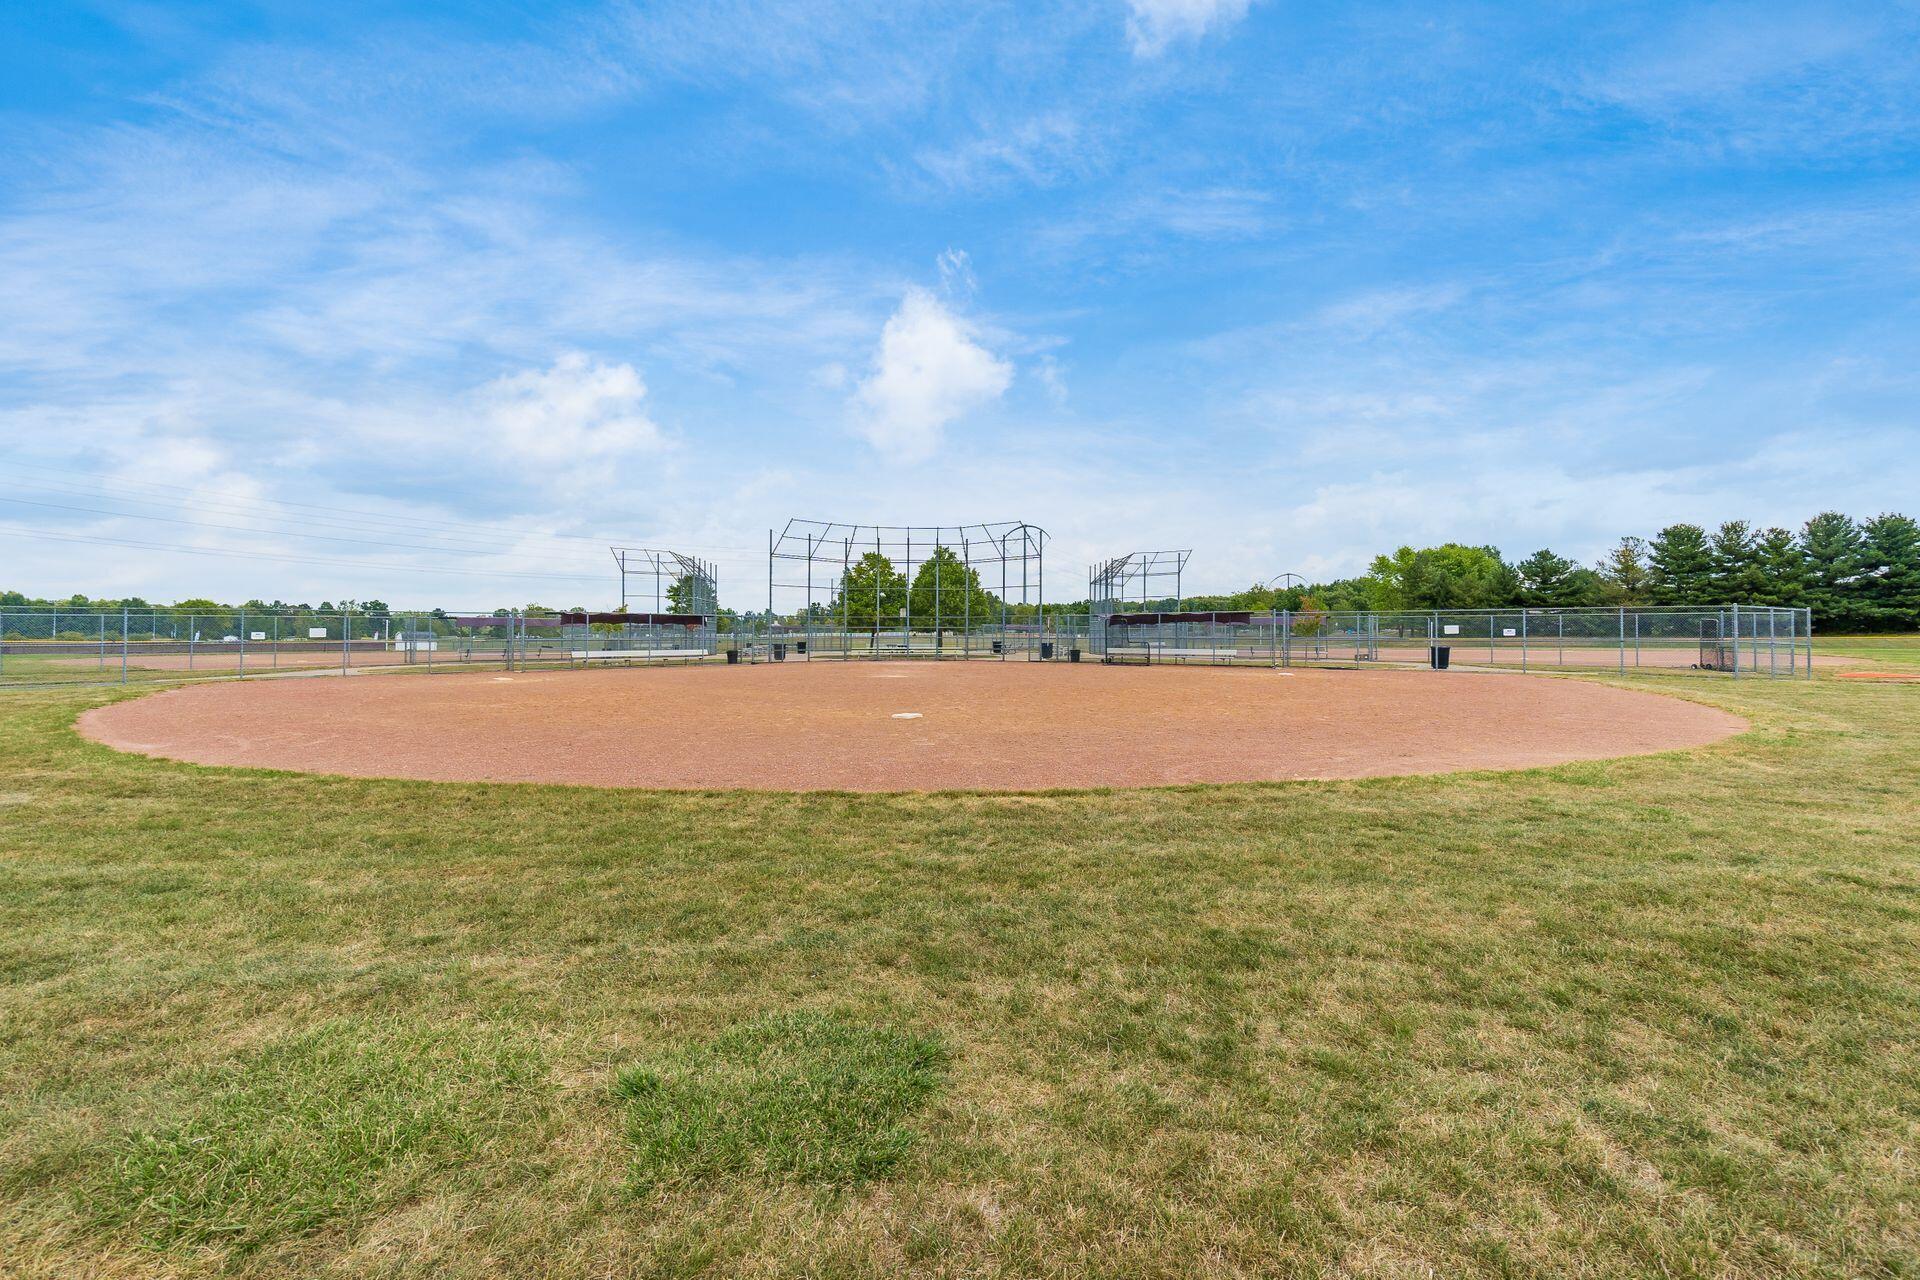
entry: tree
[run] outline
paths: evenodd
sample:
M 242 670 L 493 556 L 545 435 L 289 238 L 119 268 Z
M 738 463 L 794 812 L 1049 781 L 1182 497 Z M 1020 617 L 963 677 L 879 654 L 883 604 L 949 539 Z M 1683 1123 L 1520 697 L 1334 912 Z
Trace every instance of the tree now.
M 897 625 L 901 610 L 907 603 L 907 580 L 880 551 L 869 551 L 849 567 L 843 576 L 840 595 L 833 602 L 833 616 L 844 616 L 848 626 L 878 631 L 881 625 Z
M 1634 606 L 1648 602 L 1651 584 L 1647 544 L 1642 538 L 1626 536 L 1595 566 L 1603 587 L 1602 602 L 1619 606 Z
M 1920 629 L 1920 527 L 1912 518 L 1898 514 L 1882 514 L 1861 524 L 1864 544 L 1865 594 L 1873 625 L 1899 630 Z
M 1648 554 L 1650 569 L 1649 592 L 1654 603 L 1677 606 L 1697 606 L 1717 603 L 1712 598 L 1714 563 L 1707 536 L 1700 526 L 1682 523 L 1666 527 L 1649 543 Z
M 1520 602 L 1529 607 L 1577 608 L 1603 604 L 1607 595 L 1605 583 L 1600 574 L 1543 548 L 1514 566 L 1520 582 Z
M 1520 561 L 1514 566 L 1521 583 L 1520 599 L 1522 603 L 1530 607 L 1544 607 L 1557 604 L 1568 577 L 1576 566 L 1572 561 L 1560 556 L 1545 547 Z
M 1755 537 L 1747 520 L 1724 521 L 1713 535 L 1710 546 L 1713 563 L 1712 584 L 1716 604 L 1756 601 L 1764 588 Z
M 1608 594 L 1605 582 L 1597 571 L 1580 565 L 1572 570 L 1563 589 L 1562 606 L 1572 608 L 1601 606 L 1608 602 Z
M 1776 526 L 1762 532 L 1756 542 L 1756 555 L 1763 585 L 1755 599 L 1762 604 L 1786 607 L 1804 606 L 1807 588 L 1807 565 L 1801 546 L 1790 531 Z
M 1367 578 L 1371 607 L 1385 611 L 1400 609 L 1464 609 L 1497 607 L 1513 603 L 1520 594 L 1519 577 L 1494 548 L 1451 543 L 1417 551 L 1404 545 L 1391 556 L 1376 556 Z
M 1843 630 L 1858 630 L 1869 624 L 1871 612 L 1863 598 L 1860 581 L 1866 565 L 1866 549 L 1861 531 L 1852 519 L 1838 512 L 1825 512 L 1808 521 L 1800 534 L 1808 578 L 1806 598 L 1818 625 Z
M 1297 609 L 1306 612 L 1322 610 L 1336 612 L 1360 611 L 1371 607 L 1372 579 L 1363 577 L 1339 579 L 1310 588 L 1303 594 Z
M 976 623 L 1000 620 L 1000 601 L 982 588 L 977 571 L 963 563 L 954 551 L 942 545 L 918 568 L 912 583 L 908 601 L 911 623 L 917 627 L 931 626 L 936 632 Z

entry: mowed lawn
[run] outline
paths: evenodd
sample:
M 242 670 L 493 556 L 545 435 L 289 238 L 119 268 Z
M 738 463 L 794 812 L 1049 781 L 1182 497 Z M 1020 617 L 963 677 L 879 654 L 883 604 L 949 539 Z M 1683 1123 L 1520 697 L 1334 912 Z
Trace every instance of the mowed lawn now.
M 1860 661 L 1859 669 L 1897 671 L 1920 674 L 1920 635 L 1905 634 L 1817 637 L 1816 652 L 1821 655 Z
M 559 788 L 372 782 L 202 769 L 118 755 L 75 736 L 70 720 L 102 690 L 0 694 L 0 1272 L 10 1276 L 1122 1276 L 1257 1275 L 1908 1276 L 1920 1274 L 1920 687 L 1833 680 L 1774 682 L 1663 678 L 1642 685 L 1736 709 L 1753 732 L 1697 752 L 1511 774 L 1020 797 L 675 796 Z

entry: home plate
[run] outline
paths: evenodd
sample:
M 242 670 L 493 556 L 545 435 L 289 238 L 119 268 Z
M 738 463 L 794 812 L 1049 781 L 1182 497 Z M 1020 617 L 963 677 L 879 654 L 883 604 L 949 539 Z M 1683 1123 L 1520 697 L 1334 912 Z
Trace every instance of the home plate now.
M 898 720 L 908 720 L 922 718 L 922 713 L 912 712 L 902 712 L 898 713 L 892 713 L 891 718 Z

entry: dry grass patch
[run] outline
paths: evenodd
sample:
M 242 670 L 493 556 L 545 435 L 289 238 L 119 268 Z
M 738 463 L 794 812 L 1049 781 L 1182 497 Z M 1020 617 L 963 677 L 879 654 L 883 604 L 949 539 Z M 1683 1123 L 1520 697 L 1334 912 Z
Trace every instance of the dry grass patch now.
M 345 780 L 200 769 L 114 754 L 67 728 L 94 692 L 0 698 L 0 793 L 28 798 L 0 809 L 0 1271 L 53 1276 L 527 1276 L 1216 1276 L 1362 1274 L 1804 1277 L 1920 1275 L 1920 696 L 1905 687 L 1664 680 L 1640 685 L 1721 703 L 1755 730 L 1703 751 L 1509 774 L 1027 797 L 704 796 Z

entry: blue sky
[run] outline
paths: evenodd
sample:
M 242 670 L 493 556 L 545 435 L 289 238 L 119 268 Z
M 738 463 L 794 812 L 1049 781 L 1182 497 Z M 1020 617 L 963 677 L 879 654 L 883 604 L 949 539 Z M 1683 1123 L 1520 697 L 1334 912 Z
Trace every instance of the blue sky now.
M 1913 4 L 1334 6 L 1236 0 L 926 5 L 674 4 L 49 4 L 7 10 L 0 67 L 0 588 L 462 604 L 602 602 L 608 539 L 694 550 L 719 561 L 727 604 L 763 600 L 765 530 L 790 516 L 922 525 L 1026 518 L 1050 529 L 1050 595 L 1077 595 L 1088 560 L 1142 547 L 1193 546 L 1192 587 L 1224 590 L 1281 572 L 1344 575 L 1392 544 L 1455 539 L 1592 558 L 1620 534 L 1734 517 L 1792 525 L 1827 507 L 1863 514 L 1920 507 L 1920 11 Z

